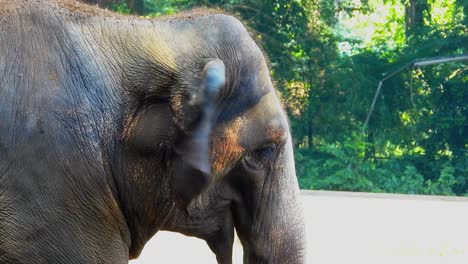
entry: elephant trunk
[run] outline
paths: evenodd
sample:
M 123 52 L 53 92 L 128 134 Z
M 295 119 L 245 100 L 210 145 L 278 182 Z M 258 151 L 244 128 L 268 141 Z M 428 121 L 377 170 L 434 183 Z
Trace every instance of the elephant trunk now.
M 252 221 L 250 226 L 246 226 L 247 222 L 239 225 L 238 232 L 244 248 L 244 263 L 305 263 L 305 228 L 302 207 L 300 201 L 300 195 L 294 166 L 293 153 L 291 143 L 289 140 L 279 153 L 276 162 L 262 187 L 260 198 L 255 207 L 256 209 L 252 214 Z

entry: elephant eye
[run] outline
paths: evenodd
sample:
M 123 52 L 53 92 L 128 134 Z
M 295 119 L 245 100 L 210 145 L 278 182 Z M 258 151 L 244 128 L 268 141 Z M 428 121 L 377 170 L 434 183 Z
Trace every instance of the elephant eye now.
M 255 170 L 259 170 L 262 169 L 275 157 L 277 148 L 275 144 L 271 143 L 271 144 L 264 145 L 261 147 L 251 152 L 244 157 L 244 164 L 251 169 Z

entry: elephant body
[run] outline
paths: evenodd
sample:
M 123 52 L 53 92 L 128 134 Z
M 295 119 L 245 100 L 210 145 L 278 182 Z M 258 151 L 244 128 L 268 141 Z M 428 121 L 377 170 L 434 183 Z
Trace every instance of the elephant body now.
M 291 138 L 286 118 L 272 85 L 264 56 L 243 25 L 231 16 L 201 11 L 155 20 L 149 20 L 119 15 L 72 1 L 58 0 L 47 1 L 33 0 L 10 1 L 0 0 L 0 263 L 125 263 L 139 255 L 145 243 L 159 230 L 168 230 L 205 239 L 220 263 L 231 263 L 233 233 L 236 228 L 243 245 L 246 263 L 303 263 L 304 234 L 292 153 Z

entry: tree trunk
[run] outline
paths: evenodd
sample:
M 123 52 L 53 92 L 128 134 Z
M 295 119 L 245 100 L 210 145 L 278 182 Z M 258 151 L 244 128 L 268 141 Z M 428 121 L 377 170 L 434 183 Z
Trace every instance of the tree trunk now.
M 429 8 L 429 6 L 427 0 L 409 0 L 405 5 L 405 30 L 406 36 L 413 34 L 415 30 L 424 26 L 424 14 Z

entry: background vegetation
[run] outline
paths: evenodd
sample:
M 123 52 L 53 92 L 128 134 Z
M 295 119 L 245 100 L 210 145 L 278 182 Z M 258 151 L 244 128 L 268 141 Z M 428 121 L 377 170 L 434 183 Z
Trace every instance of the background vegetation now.
M 439 64 L 421 68 L 410 67 L 385 82 L 367 128 L 363 127 L 378 82 L 389 73 L 416 59 L 468 55 L 468 0 L 462 0 L 91 0 L 87 0 L 123 13 L 133 13 L 150 17 L 173 13 L 199 6 L 219 7 L 237 15 L 257 33 L 271 61 L 271 72 L 277 82 L 291 120 L 295 149 L 297 171 L 301 188 L 314 189 L 468 196 L 468 74 L 467 61 Z

